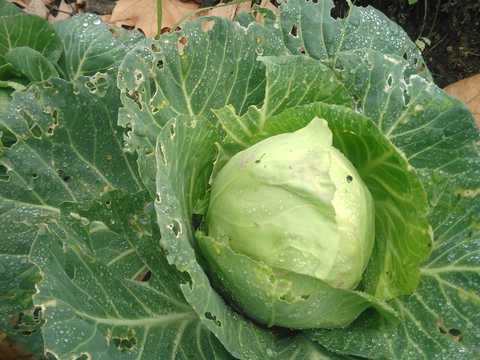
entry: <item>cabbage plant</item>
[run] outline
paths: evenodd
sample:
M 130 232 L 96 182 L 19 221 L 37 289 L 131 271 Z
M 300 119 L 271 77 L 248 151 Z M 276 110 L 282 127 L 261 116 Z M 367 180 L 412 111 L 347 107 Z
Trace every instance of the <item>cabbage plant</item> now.
M 59 46 L 52 67 L 70 76 L 36 79 L 22 91 L 13 92 L 0 109 L 0 330 L 18 340 L 34 353 L 47 359 L 350 359 L 474 359 L 480 357 L 479 244 L 479 131 L 467 107 L 435 86 L 418 49 L 400 28 L 374 9 L 351 6 L 346 18 L 331 18 L 332 1 L 291 0 L 280 5 L 279 14 L 257 7 L 261 22 L 245 11 L 234 20 L 209 16 L 184 23 L 181 30 L 163 34 L 158 40 L 121 34 L 90 16 L 78 16 L 54 26 Z M 340 270 L 332 279 L 317 273 L 292 271 L 280 265 L 283 256 L 267 259 L 262 253 L 250 256 L 255 247 L 232 247 L 224 235 L 228 225 L 213 215 L 227 212 L 214 210 L 224 174 L 244 154 L 294 134 L 308 136 L 326 159 L 345 157 L 345 167 L 337 182 L 330 166 L 322 178 L 331 189 L 363 183 L 370 193 L 373 204 L 374 243 L 356 248 L 369 253 L 368 261 L 343 262 L 364 271 L 344 286 Z M 318 222 L 305 216 L 288 237 L 303 236 L 311 228 L 316 238 Z M 246 166 L 270 165 L 269 151 L 261 151 Z M 330 200 L 325 202 L 325 216 L 336 217 L 338 207 Z M 274 297 L 277 324 L 263 311 Z M 240 209 L 244 198 L 240 194 L 231 200 L 231 210 Z M 22 23 L 21 15 L 9 13 L 0 20 Z M 265 300 L 265 288 L 276 283 L 278 292 Z M 282 207 L 271 198 L 258 206 Z M 284 209 L 292 205 L 286 193 Z M 286 226 L 292 220 L 282 212 Z M 314 299 L 327 306 L 315 306 Z

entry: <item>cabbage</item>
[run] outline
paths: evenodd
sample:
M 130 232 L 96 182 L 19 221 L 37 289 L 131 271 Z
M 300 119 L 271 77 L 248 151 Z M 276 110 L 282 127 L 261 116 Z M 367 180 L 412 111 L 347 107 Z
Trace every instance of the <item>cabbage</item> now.
M 318 308 L 329 309 L 333 306 L 316 292 L 315 278 L 334 288 L 353 290 L 358 284 L 370 258 L 374 243 L 375 214 L 373 198 L 354 166 L 335 148 L 331 146 L 332 135 L 325 120 L 315 118 L 307 126 L 293 133 L 287 133 L 270 137 L 235 155 L 220 171 L 214 182 L 206 219 L 208 226 L 208 234 L 215 241 L 199 243 L 209 262 L 214 261 L 222 271 L 219 278 L 232 278 L 236 272 L 250 281 L 246 284 L 238 279 L 224 281 L 223 290 L 244 312 L 256 320 L 269 326 L 304 327 L 341 326 L 347 325 L 342 317 L 338 317 L 338 323 L 329 318 L 325 323 L 321 317 L 311 316 Z M 241 261 L 248 261 L 252 267 L 238 272 Z M 250 306 L 249 301 L 254 296 L 257 306 Z M 229 260 L 219 260 L 227 252 Z

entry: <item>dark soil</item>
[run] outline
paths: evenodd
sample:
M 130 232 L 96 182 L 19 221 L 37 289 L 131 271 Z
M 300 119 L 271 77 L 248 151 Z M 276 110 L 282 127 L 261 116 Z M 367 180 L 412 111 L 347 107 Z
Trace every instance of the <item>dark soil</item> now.
M 413 41 L 420 40 L 426 45 L 422 52 L 426 64 L 438 85 L 442 87 L 467 77 L 480 73 L 480 0 L 419 0 L 414 4 L 410 5 L 407 0 L 351 0 L 354 5 L 363 7 L 370 5 L 381 11 L 388 17 L 403 27 Z M 343 17 L 348 9 L 347 1 L 343 0 L 333 0 L 336 4 L 335 14 Z

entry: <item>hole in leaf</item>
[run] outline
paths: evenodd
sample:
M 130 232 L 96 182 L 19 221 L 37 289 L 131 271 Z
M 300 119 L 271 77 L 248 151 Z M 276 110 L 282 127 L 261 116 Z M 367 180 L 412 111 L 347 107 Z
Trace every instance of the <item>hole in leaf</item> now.
M 110 86 L 109 82 L 105 76 L 104 74 L 98 73 L 95 76 L 96 94 L 101 97 L 104 97 L 107 93 Z
M 32 173 L 32 177 L 33 179 L 37 179 L 39 177 L 38 173 Z
M 450 328 L 449 327 L 448 332 L 451 336 L 453 336 L 457 337 L 462 335 L 462 331 L 456 328 Z
M 41 128 L 37 125 L 35 124 L 30 130 L 34 137 L 38 139 L 41 139 L 43 132 Z
M 76 268 L 71 264 L 67 263 L 64 268 L 66 274 L 72 281 L 75 277 Z
M 10 180 L 10 175 L 8 173 L 8 168 L 3 165 L 0 165 L 0 181 L 7 182 Z
M 422 63 L 420 67 L 418 68 L 417 73 L 418 74 L 422 73 L 425 69 L 426 66 L 425 63 Z
M 201 29 L 205 32 L 206 32 L 213 29 L 214 25 L 214 21 L 209 20 L 205 20 L 202 22 Z
M 170 230 L 172 230 L 176 237 L 178 237 L 182 232 L 181 226 L 180 222 L 176 219 L 173 219 L 172 223 L 167 226 Z
M 104 204 L 108 207 L 111 205 L 111 200 L 107 200 L 109 199 L 105 200 Z
M 86 354 L 82 354 L 81 356 L 76 358 L 76 360 L 87 360 L 91 358 Z
M 405 105 L 408 105 L 410 102 L 410 97 L 406 89 L 404 89 L 402 94 L 403 96 L 403 100 Z
M 306 302 L 310 297 L 310 295 L 308 294 L 304 295 L 301 295 L 301 299 L 305 300 Z
M 460 329 L 456 328 L 450 328 L 449 327 L 447 336 L 453 340 L 457 342 L 462 342 L 463 340 L 463 333 Z
M 62 180 L 62 181 L 66 182 L 71 179 L 70 175 L 63 170 L 61 169 L 57 169 L 57 174 Z
M 152 43 L 151 45 L 151 49 L 155 52 L 159 53 L 162 52 L 162 47 L 156 44 Z
M 0 138 L 1 142 L 5 148 L 9 148 L 17 142 L 17 137 L 11 132 L 7 129 L 0 125 Z
M 109 30 L 115 38 L 118 38 L 123 35 L 119 30 L 114 28 L 110 28 Z M 66 2 L 69 3 L 67 2 L 71 0 L 69 0 Z
M 112 339 L 116 347 L 122 352 L 127 350 L 128 351 L 132 351 L 135 347 L 137 342 L 136 338 L 132 337 L 128 339 L 126 338 L 120 338 L 116 337 Z
M 282 295 L 279 299 L 282 301 L 289 303 L 293 303 L 295 301 L 295 297 L 291 291 L 288 291 L 288 292 Z
M 142 105 L 140 101 L 140 97 L 138 91 L 134 90 L 132 91 L 127 91 L 125 94 L 127 97 L 131 99 L 139 105 L 140 109 L 142 108 Z
M 145 282 L 149 280 L 150 280 L 152 274 L 150 270 L 147 270 L 147 271 L 136 276 L 135 280 L 138 281 Z
M 96 87 L 94 83 L 90 81 L 86 81 L 88 82 L 85 82 L 85 86 L 91 93 L 95 93 L 96 89 Z
M 405 52 L 404 51 L 403 58 L 408 61 L 408 54 Z
M 164 65 L 163 60 L 158 60 L 156 65 L 158 69 L 161 69 L 159 70 L 163 69 Z
M 296 25 L 292 25 L 290 32 L 290 35 L 293 37 L 297 38 L 298 36 L 298 30 Z
M 443 335 L 444 335 L 457 342 L 461 342 L 463 339 L 463 332 L 459 329 L 454 327 L 448 328 L 445 326 L 443 317 L 439 317 L 437 321 L 437 330 Z
M 221 327 L 221 323 L 217 318 L 217 317 L 210 312 L 205 312 L 204 314 L 207 319 L 212 321 L 214 322 L 216 326 Z
M 53 123 L 53 125 L 57 126 L 58 124 L 59 114 L 57 109 L 54 109 L 52 113 Z
M 335 2 L 335 6 L 336 7 L 332 8 L 330 16 L 335 19 L 342 18 L 346 18 L 348 14 L 350 6 L 346 0 L 336 0 Z
M 193 214 L 192 217 L 192 224 L 195 230 L 199 228 L 203 218 L 203 216 L 199 214 Z
M 26 121 L 29 126 L 33 127 L 35 125 L 35 121 L 33 120 L 32 116 L 25 111 L 24 110 L 20 110 L 19 113 L 20 116 Z
M 346 177 L 348 183 L 350 183 L 353 179 L 354 178 L 350 175 L 348 175 L 347 178 Z
M 38 323 L 41 321 L 38 315 L 34 314 L 40 314 L 36 307 L 33 311 L 28 311 L 19 313 L 11 317 L 10 322 L 14 330 L 23 335 L 29 336 L 38 332 L 36 323 Z M 38 322 L 34 320 L 34 317 L 37 318 Z
M 178 50 L 180 55 L 183 55 L 183 50 L 186 45 L 187 45 L 188 41 L 188 39 L 184 36 L 183 36 L 179 39 L 178 44 Z
M 391 87 L 393 82 L 393 79 L 391 75 L 389 75 L 387 79 L 387 83 L 389 87 Z
M 151 271 L 148 271 L 143 278 L 142 281 L 146 281 L 150 280 L 152 274 Z
M 306 54 L 306 52 L 304 48 L 305 47 L 301 47 L 301 46 L 297 48 L 298 52 L 302 54 Z
M 42 310 L 42 308 L 40 307 L 36 307 L 34 310 L 32 317 L 33 321 L 38 324 L 39 323 L 41 322 Z
M 142 82 L 144 78 L 143 75 L 143 73 L 137 70 L 135 74 L 136 81 L 138 82 Z
M 175 123 L 171 123 L 170 128 L 170 137 L 172 140 L 175 136 L 175 131 L 176 125 Z

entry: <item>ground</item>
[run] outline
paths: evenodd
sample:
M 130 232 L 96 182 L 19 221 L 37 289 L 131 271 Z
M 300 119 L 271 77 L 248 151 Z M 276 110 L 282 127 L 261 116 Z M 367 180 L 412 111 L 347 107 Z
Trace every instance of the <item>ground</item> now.
M 381 11 L 391 19 L 403 27 L 413 41 L 420 40 L 425 46 L 423 53 L 424 59 L 437 84 L 441 87 L 476 74 L 480 73 L 480 0 L 420 0 L 411 6 L 407 0 L 351 0 L 355 6 L 366 6 L 370 5 Z M 342 15 L 348 8 L 346 0 L 334 0 L 338 17 Z

